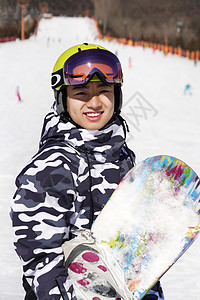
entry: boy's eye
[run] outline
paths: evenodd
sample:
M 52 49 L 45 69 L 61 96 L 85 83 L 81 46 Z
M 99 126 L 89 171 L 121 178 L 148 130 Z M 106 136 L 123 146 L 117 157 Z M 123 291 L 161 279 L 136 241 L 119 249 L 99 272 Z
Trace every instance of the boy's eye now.
M 112 90 L 105 88 L 107 89 L 104 89 L 100 90 L 100 93 L 107 93 L 111 91 Z
M 109 90 L 104 90 L 100 93 L 105 94 L 111 93 L 111 91 Z
M 82 96 L 80 95 L 86 95 L 86 92 L 82 91 L 78 92 L 74 95 L 80 96 L 78 95 Z

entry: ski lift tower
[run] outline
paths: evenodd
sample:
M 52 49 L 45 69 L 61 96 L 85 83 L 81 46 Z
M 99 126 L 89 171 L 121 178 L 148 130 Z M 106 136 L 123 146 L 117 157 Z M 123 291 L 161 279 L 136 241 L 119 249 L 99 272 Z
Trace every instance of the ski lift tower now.
M 20 5 L 21 11 L 21 40 L 25 40 L 25 34 L 24 19 L 24 11 L 25 9 L 28 5 L 29 0 L 17 0 L 19 7 Z

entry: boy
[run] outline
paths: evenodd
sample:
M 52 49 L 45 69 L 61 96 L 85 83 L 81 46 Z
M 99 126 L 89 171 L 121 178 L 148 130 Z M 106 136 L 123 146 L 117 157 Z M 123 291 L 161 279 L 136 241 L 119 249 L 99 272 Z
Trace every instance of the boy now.
M 38 152 L 20 174 L 16 180 L 17 188 L 12 207 L 12 218 L 16 236 L 16 250 L 22 261 L 24 274 L 23 280 L 26 293 L 26 300 L 37 299 L 43 300 L 76 299 L 72 283 L 64 266 L 64 258 L 61 246 L 66 241 L 73 239 L 77 230 L 90 229 L 93 222 L 123 177 L 134 164 L 135 156 L 133 152 L 129 150 L 125 142 L 126 131 L 124 121 L 120 115 L 122 100 L 121 86 L 122 82 L 122 75 L 121 64 L 115 55 L 101 46 L 90 44 L 81 44 L 73 47 L 65 51 L 57 60 L 52 75 L 52 86 L 55 96 L 55 102 L 50 113 L 45 117 L 40 144 L 40 148 Z M 143 299 L 150 300 L 163 299 L 161 288 L 159 284 Z

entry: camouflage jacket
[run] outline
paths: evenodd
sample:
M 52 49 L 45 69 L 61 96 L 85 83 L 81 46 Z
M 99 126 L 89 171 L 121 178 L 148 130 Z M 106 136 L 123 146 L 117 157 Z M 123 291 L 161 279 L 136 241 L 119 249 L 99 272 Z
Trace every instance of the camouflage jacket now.
M 90 228 L 92 222 L 96 218 L 122 178 L 132 166 L 135 158 L 133 152 L 129 150 L 125 144 L 125 133 L 121 121 L 117 117 L 101 130 L 89 130 L 78 128 L 70 122 L 64 123 L 53 107 L 51 112 L 45 117 L 39 151 L 22 171 L 16 179 L 17 190 L 12 203 L 11 216 L 15 233 L 15 248 L 22 262 L 24 275 L 28 283 L 38 299 L 47 300 L 76 299 L 70 279 L 64 266 L 64 258 L 61 246 L 66 241 L 74 237 L 73 232 L 77 229 Z M 149 292 L 159 300 L 158 288 Z
M 39 151 L 22 171 L 16 179 L 17 190 L 14 196 L 11 215 L 15 232 L 15 245 L 17 253 L 22 261 L 24 274 L 29 284 L 39 299 L 48 300 L 66 299 L 64 294 L 68 292 L 68 298 L 72 299 L 73 289 L 63 265 L 63 256 L 61 245 L 67 240 L 73 238 L 72 232 L 76 229 L 89 228 L 92 222 L 97 216 L 122 178 L 132 166 L 131 160 L 134 161 L 134 154 L 124 146 L 125 139 L 123 127 L 119 119 L 114 120 L 101 130 L 89 130 L 78 128 L 70 122 L 65 123 L 61 121 L 53 107 L 51 112 L 45 117 Z

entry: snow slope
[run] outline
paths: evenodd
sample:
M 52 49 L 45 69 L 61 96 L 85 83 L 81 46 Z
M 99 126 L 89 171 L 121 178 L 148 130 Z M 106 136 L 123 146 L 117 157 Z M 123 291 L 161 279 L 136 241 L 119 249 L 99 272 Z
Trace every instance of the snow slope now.
M 192 61 L 172 55 L 164 56 L 162 52 L 157 51 L 153 53 L 152 49 L 146 49 L 127 46 L 112 42 L 98 40 L 96 30 L 92 20 L 83 18 L 69 18 L 55 17 L 50 20 L 41 20 L 37 37 L 33 36 L 28 40 L 0 44 L 0 64 L 1 68 L 0 77 L 1 87 L 0 91 L 1 111 L 0 126 L 1 130 L 0 165 L 0 187 L 1 191 L 0 202 L 0 225 L 1 229 L 0 248 L 0 263 L 1 267 L 0 276 L 0 300 L 23 299 L 24 294 L 21 285 L 21 266 L 19 260 L 14 251 L 12 243 L 13 239 L 10 218 L 9 220 L 10 201 L 15 190 L 14 181 L 16 176 L 37 150 L 43 118 L 48 111 L 53 101 L 53 94 L 50 87 L 50 75 L 56 59 L 64 50 L 73 45 L 84 42 L 93 42 L 101 44 L 117 54 L 123 65 L 124 77 L 123 91 L 124 95 L 124 103 L 123 116 L 127 119 L 131 132 L 128 138 L 129 145 L 135 152 L 139 161 L 147 157 L 159 154 L 166 154 L 175 156 L 186 162 L 200 175 L 200 163 L 199 159 L 200 141 L 198 132 L 200 124 L 200 87 L 199 83 L 200 73 L 200 62 L 195 65 Z M 200 299 L 200 238 L 161 280 L 165 294 L 167 300 L 187 300 Z M 185 84 L 190 84 L 192 88 L 192 95 L 184 94 Z M 22 103 L 18 102 L 16 94 L 17 85 L 22 98 Z

